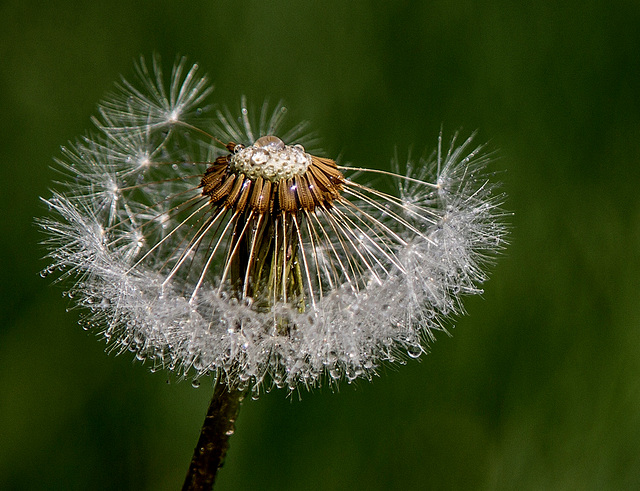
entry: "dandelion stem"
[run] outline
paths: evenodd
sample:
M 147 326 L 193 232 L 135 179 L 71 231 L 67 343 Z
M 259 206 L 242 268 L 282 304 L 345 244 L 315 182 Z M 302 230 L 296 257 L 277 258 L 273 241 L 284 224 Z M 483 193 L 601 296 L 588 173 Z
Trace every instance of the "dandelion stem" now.
M 195 448 L 188 472 L 181 491 L 207 491 L 213 488 L 218 469 L 222 466 L 229 446 L 229 438 L 234 433 L 236 420 L 241 404 L 244 392 L 235 389 L 231 389 L 224 383 L 218 382 L 215 388 L 214 393 L 203 424 L 198 442 Z

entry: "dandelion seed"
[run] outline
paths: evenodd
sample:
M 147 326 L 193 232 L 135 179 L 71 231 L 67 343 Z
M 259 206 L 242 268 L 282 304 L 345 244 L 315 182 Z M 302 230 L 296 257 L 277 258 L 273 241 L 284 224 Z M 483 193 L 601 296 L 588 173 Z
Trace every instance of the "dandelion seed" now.
M 283 106 L 270 111 L 266 105 L 254 116 L 244 101 L 238 118 L 228 110 L 219 110 L 212 125 L 201 121 L 211 89 L 195 64 L 189 68 L 183 59 L 174 67 L 167 86 L 156 58 L 150 67 L 141 59 L 135 84 L 124 80 L 100 106 L 94 132 L 63 149 L 59 167 L 63 175 L 58 189 L 47 202 L 55 216 L 40 221 L 47 234 L 51 269 L 62 269 L 61 278 L 74 278 L 75 304 L 87 312 L 85 324 L 101 330 L 112 352 L 131 351 L 155 369 L 166 368 L 195 380 L 210 373 L 232 388 L 257 394 L 274 386 L 294 389 L 343 380 L 370 379 L 384 362 L 420 356 L 448 318 L 462 312 L 461 296 L 480 293 L 487 263 L 504 242 L 505 229 L 500 220 L 500 196 L 482 171 L 491 158 L 470 139 L 445 145 L 440 137 L 436 154 L 407 163 L 405 173 L 344 166 L 309 149 L 303 124 L 282 132 Z M 378 180 L 384 187 L 374 187 L 370 182 Z

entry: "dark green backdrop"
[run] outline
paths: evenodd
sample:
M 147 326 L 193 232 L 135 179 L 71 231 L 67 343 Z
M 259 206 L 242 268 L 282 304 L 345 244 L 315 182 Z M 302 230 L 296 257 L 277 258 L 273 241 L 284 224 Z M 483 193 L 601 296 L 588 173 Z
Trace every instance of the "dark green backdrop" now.
M 441 335 L 425 359 L 388 370 L 373 382 L 290 396 L 280 390 L 243 405 L 228 460 L 219 478 L 219 490 L 534 489 L 637 489 L 640 485 L 640 150 L 640 3 L 635 1 L 473 2 L 462 0 L 378 2 L 182 1 L 41 2 L 6 0 L 0 4 L 0 275 L 0 489 L 178 489 L 182 481 L 212 389 L 209 382 L 196 389 L 160 373 L 153 374 L 127 356 L 105 356 L 103 346 L 76 324 L 78 312 L 66 313 L 60 289 L 37 275 L 45 263 L 33 217 L 46 213 L 37 196 L 47 196 L 54 174 L 49 167 L 60 145 L 84 132 L 99 100 L 121 74 L 131 75 L 133 58 L 158 51 L 169 65 L 178 53 L 200 63 L 215 83 L 214 100 L 235 106 L 243 93 L 254 101 L 285 99 L 294 120 L 311 119 L 329 156 L 372 167 L 386 167 L 395 148 L 417 152 L 434 147 L 441 124 L 447 136 L 460 127 L 490 142 L 501 156 L 492 169 L 501 170 L 513 227 L 510 246 L 495 268 L 484 296 L 466 302 L 470 316 L 460 319 L 451 338 Z

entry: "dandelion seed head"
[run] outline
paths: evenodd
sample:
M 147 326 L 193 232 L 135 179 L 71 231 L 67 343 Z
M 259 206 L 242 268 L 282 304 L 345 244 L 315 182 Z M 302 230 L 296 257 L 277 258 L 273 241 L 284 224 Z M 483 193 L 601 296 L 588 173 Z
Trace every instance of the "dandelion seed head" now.
M 153 369 L 167 369 L 195 380 L 210 373 L 234 387 L 250 389 L 256 395 L 275 386 L 295 390 L 343 380 L 371 379 L 384 364 L 420 357 L 453 315 L 463 313 L 462 296 L 481 293 L 488 263 L 504 243 L 505 228 L 501 221 L 501 197 L 483 171 L 490 158 L 470 137 L 459 144 L 454 136 L 447 149 L 440 138 L 437 152 L 430 157 L 407 161 L 405 173 L 338 165 L 334 160 L 306 150 L 302 124 L 285 131 L 282 105 L 252 113 L 243 98 L 238 118 L 228 109 L 217 110 L 213 124 L 200 121 L 211 89 L 195 65 L 189 68 L 183 59 L 173 69 L 167 85 L 157 58 L 150 67 L 141 59 L 135 82 L 122 81 L 116 92 L 100 104 L 94 132 L 63 148 L 58 164 L 63 175 L 57 191 L 46 201 L 53 215 L 40 221 L 46 233 L 51 264 L 43 274 L 60 270 L 60 280 L 73 281 L 73 303 L 83 311 L 83 326 L 102 332 L 111 353 L 130 352 Z M 397 193 L 378 190 L 363 178 L 391 177 L 399 184 Z

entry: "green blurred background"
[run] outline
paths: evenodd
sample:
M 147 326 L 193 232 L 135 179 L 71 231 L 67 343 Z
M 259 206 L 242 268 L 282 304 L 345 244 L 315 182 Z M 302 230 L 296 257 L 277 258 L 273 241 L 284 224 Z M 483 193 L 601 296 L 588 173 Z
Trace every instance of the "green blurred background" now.
M 640 137 L 640 5 L 639 1 L 495 2 L 452 1 L 398 2 L 175 1 L 47 2 L 4 0 L 0 5 L 0 174 L 0 265 L 0 489 L 179 489 L 212 391 L 207 380 L 198 390 L 163 373 L 152 374 L 129 356 L 106 356 L 100 343 L 76 324 L 78 312 L 66 313 L 62 289 L 39 277 L 44 252 L 32 217 L 47 213 L 37 196 L 47 196 L 55 173 L 49 168 L 61 145 L 86 131 L 97 102 L 121 75 L 131 76 L 134 58 L 159 51 L 168 67 L 179 53 L 200 64 L 217 86 L 212 100 L 236 107 L 242 93 L 254 101 L 286 99 L 292 121 L 309 119 L 320 136 L 327 155 L 370 167 L 386 167 L 396 147 L 402 153 L 434 148 L 441 124 L 446 134 L 476 130 L 501 156 L 491 169 L 501 170 L 513 227 L 510 245 L 494 269 L 483 297 L 466 301 L 470 315 L 459 320 L 451 338 L 441 335 L 423 361 L 387 369 L 373 382 L 291 396 L 280 390 L 244 404 L 217 490 L 552 489 L 636 489 L 640 487 Z

